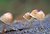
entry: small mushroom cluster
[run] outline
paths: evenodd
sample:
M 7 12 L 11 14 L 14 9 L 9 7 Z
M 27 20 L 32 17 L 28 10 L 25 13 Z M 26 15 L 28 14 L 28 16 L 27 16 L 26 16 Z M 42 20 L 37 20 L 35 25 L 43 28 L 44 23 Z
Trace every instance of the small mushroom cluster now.
M 43 20 L 45 17 L 45 15 L 43 11 L 41 10 L 39 11 L 35 9 L 35 11 L 34 9 L 31 13 L 27 12 L 23 17 L 24 19 L 29 20 L 32 18 L 36 18 L 38 20 Z M 8 12 L 4 14 L 0 17 L 0 19 L 1 21 L 7 24 L 7 23 L 11 23 L 12 25 L 13 21 L 13 17 L 12 13 Z
M 31 13 L 29 12 L 25 13 L 24 17 L 23 15 L 22 17 L 27 21 L 31 19 L 32 18 L 36 18 L 38 20 L 43 20 L 45 17 L 45 15 L 43 11 L 41 10 L 39 11 L 35 9 L 35 11 L 34 9 Z M 12 13 L 8 12 L 4 14 L 0 17 L 0 21 L 1 21 L 6 24 L 14 26 L 12 25 L 14 22 L 15 21 L 17 22 L 17 20 L 15 20 L 13 21 L 14 18 L 13 17 Z M 18 28 L 20 29 L 19 26 Z M 20 21 L 19 20 L 19 22 L 20 22 Z M 22 25 L 21 26 L 22 28 Z
M 23 17 L 24 18 L 27 20 L 32 19 L 30 18 L 35 18 L 39 20 L 43 20 L 45 17 L 45 15 L 43 11 L 41 10 L 39 11 L 35 9 L 35 11 L 34 9 L 31 13 L 27 12 Z

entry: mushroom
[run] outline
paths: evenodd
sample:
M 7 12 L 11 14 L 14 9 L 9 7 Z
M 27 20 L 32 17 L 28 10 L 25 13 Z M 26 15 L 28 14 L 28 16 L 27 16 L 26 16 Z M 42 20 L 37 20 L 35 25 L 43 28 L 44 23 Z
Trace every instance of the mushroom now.
M 34 10 L 30 13 L 30 17 L 31 16 L 34 18 L 36 18 L 36 16 L 38 12 L 38 10 L 34 9 L 36 10 Z
M 9 12 L 4 14 L 0 17 L 0 19 L 1 21 L 6 24 L 12 24 L 13 22 L 13 15 Z
M 45 15 L 43 11 L 42 10 L 38 11 L 37 10 L 33 10 L 30 15 L 34 18 L 38 19 L 39 20 L 43 20 L 45 17 Z
M 37 13 L 36 18 L 39 20 L 43 20 L 45 17 L 45 15 L 43 11 L 41 10 Z
M 23 17 L 24 19 L 29 20 L 33 17 L 32 16 L 31 17 L 29 12 L 27 12 Z
M 0 17 L 0 19 L 4 24 L 3 25 L 3 29 L 2 34 L 4 34 L 5 31 L 7 31 L 6 28 L 5 24 L 10 25 L 13 23 L 13 15 L 9 12 L 4 14 Z

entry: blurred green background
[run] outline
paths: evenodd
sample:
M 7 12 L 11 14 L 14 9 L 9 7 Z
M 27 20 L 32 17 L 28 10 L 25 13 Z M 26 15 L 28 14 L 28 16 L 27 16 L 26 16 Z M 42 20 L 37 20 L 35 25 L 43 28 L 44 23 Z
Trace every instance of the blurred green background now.
M 0 0 L 0 16 L 5 13 L 8 12 L 14 13 L 13 14 L 14 16 L 18 16 L 23 14 L 27 12 L 30 12 L 34 9 L 43 10 L 46 14 L 50 13 L 50 0 Z

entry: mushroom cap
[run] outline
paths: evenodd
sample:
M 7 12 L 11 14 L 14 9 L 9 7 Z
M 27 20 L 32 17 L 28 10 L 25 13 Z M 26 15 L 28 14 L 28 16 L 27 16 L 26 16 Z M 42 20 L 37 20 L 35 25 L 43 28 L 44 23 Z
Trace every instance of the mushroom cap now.
M 37 19 L 42 20 L 45 18 L 45 15 L 43 11 L 41 10 L 37 13 L 36 17 Z
M 27 20 L 31 19 L 33 17 L 29 15 L 31 14 L 28 12 L 26 13 L 25 14 L 23 17 L 24 18 Z
M 9 12 L 4 14 L 0 17 L 0 20 L 5 23 L 12 23 L 13 19 L 13 15 Z
M 36 18 L 36 16 L 38 12 L 38 10 L 34 9 L 36 10 L 34 10 L 29 14 L 33 17 Z

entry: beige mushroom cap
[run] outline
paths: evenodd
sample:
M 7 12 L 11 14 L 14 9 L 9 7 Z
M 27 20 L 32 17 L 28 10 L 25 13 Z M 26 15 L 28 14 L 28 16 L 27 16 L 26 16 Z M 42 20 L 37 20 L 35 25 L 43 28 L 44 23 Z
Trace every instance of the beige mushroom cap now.
M 32 15 L 31 17 L 29 12 L 26 12 L 28 13 L 24 13 L 26 14 L 22 17 L 27 20 L 31 19 Z
M 13 19 L 13 15 L 9 12 L 4 14 L 0 17 L 0 20 L 5 23 L 12 23 Z
M 42 20 L 45 18 L 45 15 L 43 11 L 42 10 L 38 12 L 36 16 L 37 19 Z
M 33 17 L 36 18 L 36 16 L 38 12 L 38 10 L 34 9 L 36 10 L 34 10 L 29 14 Z

